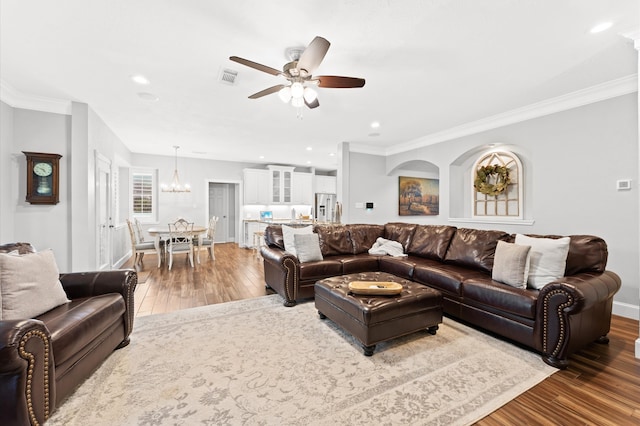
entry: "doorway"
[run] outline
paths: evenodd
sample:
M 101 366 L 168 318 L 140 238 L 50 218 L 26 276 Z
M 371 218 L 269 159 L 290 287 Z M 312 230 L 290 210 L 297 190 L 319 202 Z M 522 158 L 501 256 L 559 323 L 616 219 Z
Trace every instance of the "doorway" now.
M 96 232 L 96 248 L 97 270 L 103 271 L 112 269 L 111 234 L 112 227 L 111 216 L 111 162 L 106 158 L 97 152 L 95 153 L 96 167 L 96 223 L 97 227 Z
M 208 195 L 208 218 L 215 216 L 219 217 L 214 238 L 215 243 L 234 242 L 238 241 L 237 227 L 239 211 L 239 184 L 227 182 L 209 182 Z

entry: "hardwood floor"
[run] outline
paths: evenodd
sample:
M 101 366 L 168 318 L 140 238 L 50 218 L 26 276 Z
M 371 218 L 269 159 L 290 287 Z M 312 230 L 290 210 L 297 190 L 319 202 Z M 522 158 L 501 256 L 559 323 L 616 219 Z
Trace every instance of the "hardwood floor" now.
M 568 369 L 558 372 L 477 423 L 482 426 L 511 425 L 640 425 L 640 361 L 634 357 L 634 347 L 639 328 L 638 321 L 613 316 L 609 345 L 593 344 L 573 355 Z M 172 271 L 168 271 L 165 264 L 158 270 L 155 256 L 147 255 L 142 268 L 138 268 L 140 281 L 135 294 L 135 311 L 137 316 L 170 312 L 175 310 L 261 296 L 274 293 L 264 287 L 262 260 L 256 259 L 253 250 L 240 248 L 234 243 L 215 245 L 216 260 L 211 260 L 203 250 L 200 255 L 202 263 L 192 268 L 187 261 L 180 258 L 174 261 Z M 131 260 L 122 267 L 133 267 Z

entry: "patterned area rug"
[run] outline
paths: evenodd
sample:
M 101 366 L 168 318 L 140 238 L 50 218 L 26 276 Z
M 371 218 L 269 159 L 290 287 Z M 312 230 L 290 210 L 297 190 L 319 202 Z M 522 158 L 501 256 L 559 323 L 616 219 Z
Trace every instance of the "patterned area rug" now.
M 491 337 L 446 318 L 435 336 L 421 332 L 378 345 L 373 357 L 365 357 L 356 341 L 328 320 L 320 320 L 312 302 L 285 309 L 279 296 L 273 295 L 255 299 L 226 303 L 136 319 L 131 345 L 113 353 L 105 362 L 54 414 L 47 425 L 320 425 L 409 424 L 460 425 L 473 423 L 557 371 L 542 362 L 540 356 Z

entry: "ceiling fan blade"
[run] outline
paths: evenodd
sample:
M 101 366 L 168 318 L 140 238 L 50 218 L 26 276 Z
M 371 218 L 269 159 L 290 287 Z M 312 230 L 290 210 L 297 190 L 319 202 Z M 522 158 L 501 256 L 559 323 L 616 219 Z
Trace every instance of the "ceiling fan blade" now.
M 230 56 L 230 60 L 261 71 L 267 73 L 277 76 L 282 74 L 282 72 L 278 70 L 258 63 L 242 58 L 235 56 Z
M 305 70 L 308 75 L 312 74 L 322 61 L 328 50 L 330 45 L 329 41 L 317 35 L 301 55 L 296 68 L 299 70 Z
M 307 102 L 305 99 L 305 103 L 307 107 L 311 109 L 315 108 L 319 106 L 319 102 L 317 98 L 312 102 Z
M 365 86 L 365 79 L 359 78 L 339 76 L 317 76 L 313 79 L 319 81 L 319 87 L 332 88 L 357 88 Z
M 249 99 L 256 99 L 277 92 L 286 86 L 281 84 L 281 85 L 272 86 L 272 87 L 265 89 L 250 96 L 249 95 Z

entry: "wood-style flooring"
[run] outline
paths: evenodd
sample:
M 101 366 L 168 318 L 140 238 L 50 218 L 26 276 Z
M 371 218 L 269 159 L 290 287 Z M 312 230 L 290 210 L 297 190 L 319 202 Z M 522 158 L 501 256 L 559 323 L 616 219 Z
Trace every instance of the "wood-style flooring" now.
M 639 321 L 613 316 L 609 345 L 592 344 L 572 356 L 569 368 L 557 373 L 505 405 L 477 423 L 482 426 L 517 425 L 640 425 L 640 361 L 634 357 L 634 347 L 639 329 Z M 256 258 L 252 250 L 240 248 L 234 243 L 215 245 L 216 260 L 210 259 L 205 251 L 200 252 L 201 263 L 191 268 L 184 254 L 175 259 L 171 272 L 164 264 L 158 270 L 156 257 L 147 255 L 142 266 L 137 268 L 141 282 L 135 293 L 135 308 L 136 316 L 164 313 L 181 309 L 256 297 L 273 293 L 264 286 L 262 260 Z M 132 267 L 132 259 L 122 267 Z

